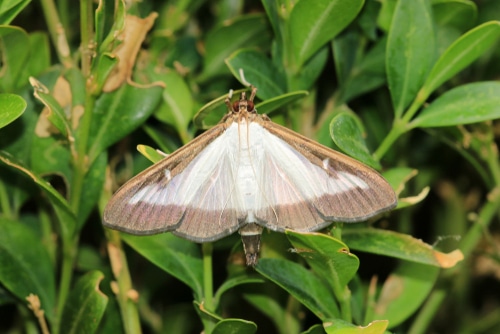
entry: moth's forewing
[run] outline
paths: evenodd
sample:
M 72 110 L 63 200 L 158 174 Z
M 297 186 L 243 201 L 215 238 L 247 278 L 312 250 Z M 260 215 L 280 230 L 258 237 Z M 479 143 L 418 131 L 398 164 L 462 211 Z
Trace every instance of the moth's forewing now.
M 221 123 L 201 135 L 191 142 L 139 174 L 123 185 L 113 196 L 106 206 L 104 213 L 104 226 L 134 234 L 152 234 L 170 231 L 178 231 L 178 234 L 194 241 L 209 241 L 234 232 L 237 226 L 231 229 L 218 225 L 202 224 L 212 217 L 203 212 L 197 211 L 201 201 L 196 195 L 188 190 L 180 191 L 181 187 L 187 187 L 192 176 L 186 170 L 192 161 L 200 157 L 205 148 L 220 136 L 226 128 L 226 124 Z M 216 212 L 218 219 L 221 212 Z
M 308 194 L 308 198 L 304 198 L 308 203 L 300 203 L 301 208 L 285 205 L 277 205 L 273 210 L 287 212 L 285 216 L 290 217 L 296 216 L 301 217 L 309 215 L 309 219 L 299 219 L 297 224 L 292 220 L 285 222 L 282 216 L 280 221 L 272 222 L 274 229 L 281 230 L 284 224 L 293 229 L 310 231 L 319 229 L 327 225 L 329 221 L 352 222 L 363 221 L 384 211 L 394 208 L 397 204 L 397 198 L 393 190 L 386 180 L 377 172 L 371 168 L 345 155 L 324 146 L 286 128 L 266 120 L 261 120 L 261 125 L 271 134 L 281 139 L 305 159 L 298 159 L 299 163 L 305 161 L 311 164 L 303 173 L 303 177 L 302 194 Z M 278 201 L 286 204 L 286 200 Z M 291 165 L 288 169 L 295 168 Z M 317 180 L 322 180 L 322 184 Z M 313 182 L 317 184 L 309 184 Z

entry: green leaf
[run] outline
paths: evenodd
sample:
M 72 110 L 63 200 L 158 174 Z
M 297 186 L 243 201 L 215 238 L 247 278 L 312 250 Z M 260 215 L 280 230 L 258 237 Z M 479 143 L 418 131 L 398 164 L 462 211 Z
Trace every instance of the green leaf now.
M 77 221 L 77 227 L 78 231 L 84 225 L 99 199 L 105 181 L 107 164 L 107 152 L 103 152 L 94 162 L 86 174 L 83 182 L 85 186 L 83 187 L 81 196 Z
M 278 259 L 268 259 L 264 258 L 259 260 L 256 270 L 261 274 L 288 292 L 312 312 L 321 319 L 324 319 L 339 316 L 340 313 L 333 294 L 321 279 L 313 273 L 300 265 L 290 261 Z
M 175 126 L 176 130 L 180 132 L 186 130 L 192 117 L 194 105 L 193 99 L 190 90 L 183 77 L 173 70 L 167 69 L 159 74 L 158 71 L 149 71 L 150 78 L 155 81 L 160 81 L 164 83 L 166 88 L 162 92 L 163 102 L 158 110 L 155 114 L 157 118 L 166 123 Z
M 396 7 L 387 41 L 386 69 L 388 78 L 388 83 L 394 109 L 397 119 L 401 116 L 404 110 L 415 97 L 424 82 L 429 71 L 435 56 L 435 46 L 432 16 L 428 0 L 416 0 L 412 1 L 398 1 Z
M 65 138 L 74 138 L 74 136 L 71 125 L 70 125 L 64 109 L 50 92 L 48 88 L 44 86 L 41 82 L 31 76 L 30 82 L 34 90 L 34 96 L 45 105 L 47 112 L 45 116 L 59 131 Z
M 256 309 L 266 316 L 275 326 L 276 328 L 280 328 L 282 333 L 297 333 L 302 326 L 298 315 L 303 311 L 299 308 L 291 311 L 287 302 L 289 296 L 285 290 L 277 289 L 275 284 L 267 279 L 265 282 L 256 286 L 252 286 L 246 287 L 243 293 L 244 299 Z M 288 241 L 284 238 L 287 243 L 289 245 Z
M 199 247 L 194 243 L 167 233 L 149 236 L 136 236 L 122 233 L 121 235 L 124 241 L 152 263 L 183 282 L 191 288 L 195 296 L 195 300 L 201 301 L 203 296 L 202 283 L 202 261 Z
M 137 145 L 137 150 L 145 157 L 150 161 L 153 163 L 156 163 L 165 158 L 165 155 L 164 155 L 160 153 L 155 149 L 149 146 L 145 145 Z
M 7 289 L 21 300 L 25 304 L 25 299 L 30 294 L 34 294 L 38 296 L 41 302 L 41 307 L 50 321 L 54 321 L 55 293 L 55 285 L 54 270 L 48 252 L 42 244 L 40 239 L 34 232 L 24 225 L 18 222 L 0 219 L 0 281 Z
M 253 14 L 236 17 L 234 20 L 226 21 L 224 24 L 209 32 L 205 41 L 205 47 L 206 51 L 204 59 L 204 66 L 203 71 L 198 80 L 203 82 L 217 75 L 227 73 L 224 61 L 231 54 L 238 49 L 251 47 L 259 45 L 269 45 L 269 37 L 267 33 L 267 21 L 264 15 L 258 14 Z
M 263 283 L 265 282 L 262 278 L 258 277 L 252 277 L 246 274 L 227 278 L 217 290 L 214 297 L 214 305 L 218 305 L 223 294 L 229 290 L 239 285 L 246 284 L 259 283 Z
M 440 0 L 438 1 L 433 1 L 432 6 L 433 14 L 436 24 L 442 26 L 452 26 L 463 31 L 471 27 L 477 21 L 477 5 L 473 1 L 467 0 Z
M 325 334 L 325 331 L 322 325 L 317 324 L 315 325 L 314 325 L 307 330 L 301 333 L 302 334 Z
M 62 315 L 61 327 L 65 333 L 95 333 L 104 314 L 108 301 L 108 297 L 99 290 L 99 284 L 104 277 L 104 274 L 98 271 L 91 271 L 80 278 L 72 289 L 66 302 Z
M 364 0 L 352 0 L 348 1 L 336 0 L 317 0 L 315 1 L 300 1 L 296 3 L 290 15 L 289 24 L 289 32 L 293 48 L 293 54 L 296 69 L 300 69 L 305 62 L 325 44 L 332 39 L 350 23 L 353 21 L 362 8 Z
M 29 45 L 30 41 L 27 33 L 21 28 L 10 26 L 0 26 L 0 40 L 2 56 L 2 69 L 0 72 L 0 91 L 7 92 L 12 92 L 18 87 L 26 84 L 26 77 L 20 76 L 23 72 L 30 53 Z
M 403 190 L 407 181 L 416 175 L 418 171 L 414 169 L 406 167 L 397 167 L 391 169 L 385 170 L 383 173 L 384 178 L 386 179 L 397 194 L 400 194 Z
M 416 239 L 409 235 L 391 231 L 372 228 L 344 228 L 342 232 L 342 238 L 351 248 L 370 253 L 388 256 L 408 261 L 445 268 L 450 268 L 463 259 L 463 254 L 458 250 L 448 253 L 443 253 L 433 249 L 431 246 L 425 243 L 421 239 Z
M 363 162 L 376 169 L 380 169 L 381 167 L 378 161 L 373 158 L 366 145 L 364 138 L 364 129 L 361 121 L 354 113 L 348 112 L 340 112 L 333 117 L 330 124 L 330 134 L 334 142 L 342 151 L 358 160 Z
M 324 327 L 327 334 L 384 334 L 389 324 L 388 320 L 377 320 L 370 323 L 366 326 L 357 326 L 340 319 L 332 319 L 324 322 Z
M 45 180 L 36 173 L 32 171 L 22 163 L 6 152 L 0 151 L 0 161 L 9 166 L 17 170 L 30 178 L 48 195 L 50 202 L 53 206 L 59 221 L 62 234 L 64 234 L 64 238 L 72 237 L 76 226 L 76 219 L 69 206 L 65 198 L 64 198 Z
M 22 73 L 19 78 L 19 84 L 23 86 L 26 82 L 26 78 L 28 78 L 31 76 L 35 76 L 42 75 L 42 73 L 47 71 L 51 65 L 51 47 L 48 36 L 45 32 L 35 32 L 29 34 L 29 50 L 31 50 L 27 63 L 24 67 Z M 34 49 L 37 52 L 33 52 Z
M 101 92 L 110 74 L 112 73 L 119 61 L 118 57 L 116 55 L 108 53 L 104 53 L 99 56 L 96 62 L 96 64 L 93 70 L 94 79 L 96 87 L 94 89 L 95 92 Z
M 463 85 L 446 92 L 435 100 L 414 119 L 410 124 L 411 128 L 420 127 L 436 127 L 462 125 L 492 120 L 500 118 L 500 82 L 494 81 L 489 82 L 488 81 Z
M 96 102 L 92 119 L 92 124 L 90 138 L 89 161 L 93 162 L 101 152 L 131 132 L 142 124 L 154 111 L 160 99 L 164 87 L 156 86 L 151 86 L 146 88 L 134 86 L 127 84 L 114 91 L 115 92 L 102 94 Z
M 271 99 L 266 100 L 255 105 L 255 109 L 261 114 L 270 114 L 274 111 L 299 99 L 308 95 L 308 91 L 296 91 L 277 96 Z
M 258 88 L 257 95 L 261 100 L 269 99 L 283 94 L 286 90 L 286 80 L 284 76 L 264 54 L 253 50 L 243 49 L 237 51 L 229 56 L 225 61 L 234 76 L 243 84 L 247 82 Z M 244 81 L 241 75 L 240 71 L 243 71 Z
M 12 122 L 19 117 L 20 117 L 25 110 L 27 106 L 26 102 L 21 96 L 13 94 L 0 94 L 0 129 Z
M 341 241 L 325 234 L 312 232 L 302 233 L 287 230 L 286 234 L 291 243 L 294 247 L 296 252 L 305 259 L 308 264 L 317 275 L 325 280 L 333 290 L 333 291 L 338 298 L 343 295 L 346 287 L 350 280 L 353 278 L 359 267 L 359 260 L 355 255 L 350 253 L 348 247 Z
M 443 53 L 434 66 L 428 76 L 422 88 L 423 99 L 426 99 L 431 93 L 445 82 L 485 53 L 488 49 L 497 44 L 500 34 L 500 21 L 491 21 L 474 28 L 459 38 Z
M 373 90 L 381 86 L 386 82 L 385 62 L 387 38 L 381 38 L 363 57 L 357 64 L 356 63 L 341 87 L 338 105 L 339 105 L 343 102 L 347 102 L 352 99 L 365 93 Z
M 394 328 L 406 320 L 420 307 L 434 287 L 440 273 L 440 269 L 436 267 L 406 261 L 402 261 L 395 271 L 393 271 L 385 281 L 375 306 L 375 319 L 385 319 L 389 321 L 390 328 Z
M 253 322 L 241 319 L 224 319 L 217 323 L 213 329 L 212 334 L 254 334 L 257 330 L 257 325 Z
M 294 84 L 290 84 L 287 90 L 306 90 L 310 89 L 318 78 L 323 72 L 328 60 L 329 55 L 329 51 L 327 45 L 326 45 L 312 56 L 303 66 L 297 76 L 297 79 Z
M 10 23 L 32 0 L 5 0 L 0 2 L 0 25 L 6 25 Z

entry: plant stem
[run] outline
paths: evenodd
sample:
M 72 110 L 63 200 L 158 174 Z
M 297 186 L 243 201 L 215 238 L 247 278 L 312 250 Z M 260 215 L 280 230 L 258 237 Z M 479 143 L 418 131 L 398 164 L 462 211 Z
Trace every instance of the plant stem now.
M 213 247 L 212 243 L 208 242 L 202 244 L 203 262 L 203 277 L 204 297 L 203 295 L 204 301 L 204 306 L 208 311 L 214 312 L 215 310 L 213 299 L 213 282 L 212 259 L 212 251 Z
M 82 73 L 85 78 L 89 78 L 91 73 L 92 50 L 93 48 L 93 2 L 88 0 L 80 0 L 81 20 L 81 41 L 82 59 L 81 61 Z
M 42 6 L 45 19 L 52 41 L 55 47 L 56 52 L 62 64 L 67 68 L 73 67 L 74 66 L 73 62 L 71 58 L 70 50 L 65 33 L 64 28 L 61 22 L 55 5 L 53 0 L 41 0 L 41 4 Z
M 497 185 L 488 195 L 486 204 L 482 208 L 475 222 L 461 241 L 459 249 L 463 252 L 465 258 L 467 258 L 472 252 L 481 238 L 485 230 L 487 229 L 493 218 L 497 213 L 500 206 L 500 186 Z
M 377 149 L 373 154 L 373 157 L 378 161 L 385 155 L 392 145 L 401 135 L 407 131 L 406 123 L 400 120 L 395 120 L 391 129 L 389 133 L 385 138 Z
M 112 285 L 114 291 L 117 297 L 117 301 L 120 309 L 125 334 L 137 334 L 141 333 L 140 321 L 137 306 L 137 300 L 138 296 L 137 292 L 133 289 L 132 282 L 121 240 L 119 232 L 112 230 L 106 230 L 108 241 L 108 253 L 113 273 L 116 279 L 116 285 Z
M 57 334 L 60 333 L 60 328 L 59 328 L 61 317 L 67 297 L 69 293 L 71 284 L 73 269 L 73 265 L 76 253 L 77 241 L 72 238 L 62 238 L 62 260 L 60 276 L 60 281 L 58 289 L 58 297 L 56 309 L 57 311 L 57 319 L 54 324 L 53 333 Z
M 203 307 L 210 312 L 215 312 L 215 308 L 213 296 L 213 279 L 212 256 L 213 244 L 209 242 L 202 244 L 203 264 Z M 204 327 L 204 333 L 208 334 L 212 333 L 214 325 L 215 325 L 213 321 L 203 321 Z
M 340 295 L 338 299 L 339 301 L 340 307 L 341 317 L 344 321 L 351 322 L 352 322 L 351 301 L 351 292 L 347 286 L 345 286 L 345 287 L 341 297 Z

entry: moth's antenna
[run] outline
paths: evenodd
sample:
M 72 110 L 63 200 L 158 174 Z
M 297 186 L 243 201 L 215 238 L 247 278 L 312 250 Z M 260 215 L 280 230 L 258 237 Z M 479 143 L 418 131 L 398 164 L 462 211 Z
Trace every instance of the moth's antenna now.
M 239 72 L 240 78 L 242 82 L 242 84 L 248 87 L 251 87 L 251 94 L 249 98 L 249 101 L 253 101 L 257 91 L 257 88 L 253 85 L 247 81 L 244 75 L 244 71 L 241 67 L 239 70 Z
M 253 87 L 253 85 L 247 81 L 244 75 L 244 71 L 241 67 L 239 70 L 239 72 L 240 78 L 243 85 L 247 87 Z

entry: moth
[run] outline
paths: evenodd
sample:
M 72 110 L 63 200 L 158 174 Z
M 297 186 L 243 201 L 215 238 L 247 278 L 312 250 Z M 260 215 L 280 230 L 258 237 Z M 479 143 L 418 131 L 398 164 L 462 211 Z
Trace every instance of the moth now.
M 225 102 L 229 111 L 217 125 L 125 183 L 111 198 L 104 211 L 104 226 L 133 234 L 146 235 L 170 231 L 175 235 L 200 243 L 214 241 L 238 231 L 242 238 L 247 266 L 257 265 L 260 245 L 260 237 L 264 228 L 274 231 L 283 232 L 287 229 L 298 231 L 317 231 L 335 222 L 354 222 L 363 221 L 384 211 L 394 208 L 397 203 L 396 195 L 386 180 L 376 171 L 352 158 L 326 147 L 287 128 L 274 123 L 265 115 L 258 114 L 253 102 L 256 92 L 254 87 L 248 100 L 244 91 L 233 104 L 228 97 Z

